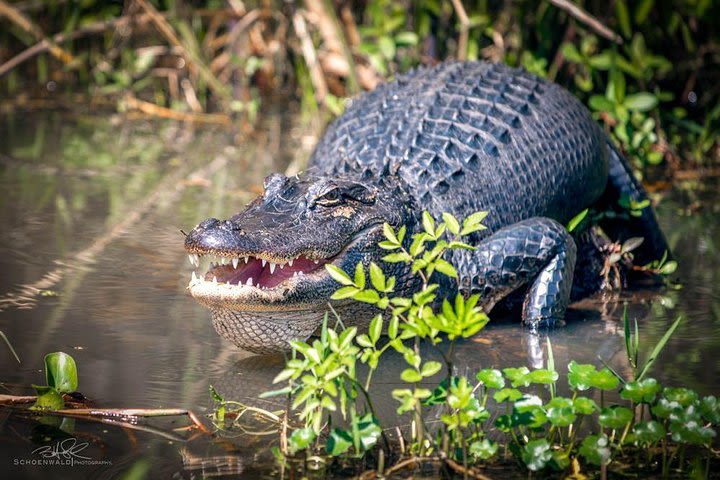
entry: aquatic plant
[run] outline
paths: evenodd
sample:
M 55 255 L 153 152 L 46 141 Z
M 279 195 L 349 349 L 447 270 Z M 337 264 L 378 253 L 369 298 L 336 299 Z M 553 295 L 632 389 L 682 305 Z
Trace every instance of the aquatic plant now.
M 338 317 L 333 328 L 327 315 L 319 337 L 311 342 L 292 341 L 292 356 L 274 381 L 287 386 L 263 396 L 286 395 L 290 410 L 282 413 L 281 446 L 274 452 L 284 467 L 295 458 L 337 458 L 344 463 L 353 458 L 375 462 L 374 471 L 378 475 L 427 461 L 437 461 L 466 476 L 480 476 L 483 465 L 506 462 L 512 458 L 529 471 L 567 471 L 577 475 L 594 469 L 669 473 L 670 468 L 707 475 L 707 464 L 697 471 L 697 458 L 707 462 L 719 459 L 712 447 L 720 417 L 720 404 L 715 396 L 700 397 L 690 389 L 664 386 L 646 374 L 680 323 L 679 318 L 641 363 L 638 327 L 625 316 L 625 345 L 633 378 L 624 378 L 607 366 L 603 367 L 571 361 L 565 369 L 558 369 L 548 340 L 546 366 L 532 370 L 526 367 L 482 368 L 472 376 L 456 374 L 453 367 L 453 348 L 456 340 L 478 334 L 489 320 L 477 306 L 478 296 L 437 299 L 438 276 L 457 277 L 454 267 L 442 257 L 449 249 L 473 248 L 462 241 L 464 236 L 483 228 L 484 211 L 460 221 L 446 213 L 440 223 L 425 212 L 422 223 L 423 230 L 406 240 L 406 230 L 385 226 L 381 247 L 389 251 L 383 261 L 408 263 L 422 286 L 410 297 L 394 295 L 395 278 L 385 276 L 380 265 L 358 266 L 352 274 L 328 265 L 328 270 L 341 286 L 333 296 L 373 304 L 381 311 L 370 323 L 367 333 L 358 334 L 357 327 L 345 328 Z M 399 414 L 411 416 L 411 425 L 397 445 L 391 445 L 373 408 L 372 378 L 390 350 L 398 353 L 406 364 L 399 378 L 408 386 L 391 391 Z M 446 364 L 427 359 L 421 344 L 437 347 Z M 440 411 L 441 427 L 429 428 L 426 417 L 429 410 Z M 561 376 L 567 381 L 570 396 L 558 395 Z M 288 428 L 291 412 L 296 410 L 300 425 Z M 396 458 L 397 463 L 385 470 L 385 458 Z M 366 365 L 364 377 L 358 373 L 358 363 Z

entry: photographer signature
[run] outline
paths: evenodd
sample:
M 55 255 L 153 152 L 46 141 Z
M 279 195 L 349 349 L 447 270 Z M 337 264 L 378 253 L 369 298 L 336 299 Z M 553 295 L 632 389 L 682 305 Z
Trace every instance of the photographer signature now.
M 82 459 L 86 460 L 90 459 L 79 454 L 90 445 L 87 442 L 79 443 L 76 438 L 68 438 L 58 442 L 54 445 L 49 445 L 40 447 L 32 451 L 33 454 L 37 454 L 44 458 Z

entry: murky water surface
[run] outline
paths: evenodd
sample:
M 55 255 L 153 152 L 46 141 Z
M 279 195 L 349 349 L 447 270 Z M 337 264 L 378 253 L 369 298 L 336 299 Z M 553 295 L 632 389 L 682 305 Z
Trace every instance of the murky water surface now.
M 22 361 L 19 365 L 0 343 L 0 380 L 5 394 L 31 394 L 30 383 L 43 384 L 42 359 L 45 352 L 66 351 L 78 361 L 81 392 L 102 408 L 189 408 L 204 416 L 212 404 L 207 387 L 212 384 L 226 397 L 272 410 L 280 406 L 256 396 L 271 388 L 271 380 L 282 367 L 282 356 L 253 356 L 225 343 L 213 331 L 208 312 L 196 305 L 185 291 L 191 269 L 183 250 L 181 229 L 188 230 L 207 216 L 228 217 L 257 194 L 265 174 L 284 169 L 308 144 L 282 118 L 267 122 L 266 135 L 234 145 L 233 133 L 216 127 L 191 130 L 173 124 L 116 122 L 110 117 L 79 118 L 58 113 L 0 119 L 0 328 L 11 341 Z M 655 367 L 654 376 L 667 384 L 683 383 L 705 394 L 717 394 L 720 365 L 720 225 L 717 221 L 720 205 L 717 182 L 698 180 L 666 193 L 657 211 L 680 265 L 676 276 L 683 288 L 591 299 L 569 313 L 568 327 L 550 333 L 559 370 L 571 359 L 599 364 L 598 356 L 620 371 L 626 371 L 621 319 L 624 301 L 632 318 L 638 319 L 645 355 L 678 315 L 685 319 Z M 0 410 L 0 471 L 10 472 L 10 478 L 112 478 L 131 469 L 136 473 L 149 472 L 148 478 L 192 478 L 238 473 L 244 478 L 274 477 L 270 448 L 276 436 L 260 437 L 240 434 L 215 441 L 181 430 L 188 422 L 180 417 L 142 422 L 143 430 L 125 429 L 112 424 L 67 420 L 61 427 L 89 445 L 83 452 L 95 465 L 39 466 L 36 450 L 43 438 L 58 432 L 58 421 L 38 421 Z M 508 322 L 490 326 L 476 338 L 458 345 L 459 370 L 470 371 L 493 366 L 540 366 L 544 360 L 545 339 L 527 335 Z M 401 362 L 390 361 L 374 382 L 381 418 L 397 422 L 389 392 L 398 385 Z

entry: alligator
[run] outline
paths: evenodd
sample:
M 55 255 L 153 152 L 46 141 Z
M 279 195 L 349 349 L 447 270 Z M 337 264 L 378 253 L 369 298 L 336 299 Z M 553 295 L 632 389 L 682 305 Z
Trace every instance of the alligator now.
M 306 172 L 290 177 L 275 172 L 264 180 L 264 193 L 228 220 L 209 218 L 198 225 L 185 237 L 185 249 L 195 267 L 203 255 L 213 261 L 205 274 L 193 274 L 188 288 L 194 299 L 211 310 L 214 327 L 219 334 L 247 351 L 265 353 L 288 349 L 290 339 L 306 339 L 317 330 L 330 304 L 344 320 L 361 324 L 376 315 L 374 307 L 349 300 L 329 300 L 339 286 L 324 268 L 329 263 L 351 273 L 358 262 L 382 264 L 387 275 L 396 276 L 396 292 L 401 296 L 417 288 L 415 277 L 404 263 L 381 263 L 384 252 L 377 245 L 383 238 L 383 224 L 407 227 L 407 239 L 420 228 L 423 210 L 438 218 L 444 211 L 461 218 L 480 210 L 489 212 L 484 222 L 487 229 L 472 234 L 468 241 L 477 249 L 450 251 L 447 258 L 457 267 L 458 280 L 441 282 L 442 295 L 480 293 L 480 306 L 487 311 L 511 298 L 521 298 L 523 323 L 533 328 L 561 323 L 572 294 L 576 265 L 583 265 L 586 248 L 576 242 L 563 225 L 587 208 L 613 209 L 622 198 L 643 202 L 648 196 L 625 160 L 579 100 L 558 85 L 516 68 L 482 62 L 446 62 L 431 68 L 418 68 L 349 102 L 344 114 L 331 123 L 312 154 Z M 658 258 L 669 249 L 650 206 L 638 218 L 619 215 L 606 219 L 601 228 L 615 241 L 639 236 L 645 239 L 634 255 L 639 262 Z

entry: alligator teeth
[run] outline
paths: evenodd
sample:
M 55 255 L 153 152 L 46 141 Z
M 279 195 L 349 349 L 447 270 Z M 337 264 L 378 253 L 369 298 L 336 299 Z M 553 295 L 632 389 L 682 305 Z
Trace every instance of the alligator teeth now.
M 314 263 L 317 264 L 319 263 L 319 260 L 314 260 Z
M 217 278 L 215 275 L 213 278 L 213 283 L 217 283 Z
M 232 260 L 233 268 L 236 269 L 238 265 L 239 259 L 237 258 L 233 258 Z
M 291 267 L 292 267 L 294 260 L 295 259 L 291 259 L 288 261 L 288 265 Z
M 284 263 L 281 263 L 277 265 L 280 267 L 278 268 L 283 269 L 285 265 Z
M 265 266 L 267 262 L 265 259 L 263 259 L 261 260 L 262 266 L 262 267 L 266 267 Z
M 192 274 L 191 281 L 193 282 L 197 281 L 197 279 L 195 271 L 193 271 Z
M 253 281 L 252 277 L 249 277 L 247 280 L 246 285 L 251 286 L 253 286 Z
M 270 261 L 270 265 L 269 269 L 271 274 L 273 274 L 276 267 L 276 264 L 271 262 Z
M 189 253 L 188 258 L 190 262 L 193 266 L 198 267 L 199 265 L 199 255 L 197 254 L 190 254 Z
M 245 256 L 247 257 L 244 257 L 244 262 L 247 264 L 249 260 L 249 257 Z

